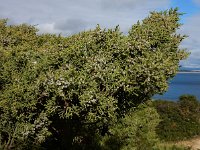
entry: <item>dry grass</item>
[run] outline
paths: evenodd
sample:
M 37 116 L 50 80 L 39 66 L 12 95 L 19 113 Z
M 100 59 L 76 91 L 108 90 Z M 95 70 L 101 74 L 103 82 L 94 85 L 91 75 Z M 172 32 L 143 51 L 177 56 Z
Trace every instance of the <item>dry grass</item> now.
M 179 145 L 182 145 L 187 147 L 191 147 L 192 150 L 200 150 L 200 136 L 193 138 L 189 140 L 181 141 L 180 141 L 175 144 Z
M 200 136 L 196 137 L 195 137 L 189 140 L 185 140 L 176 142 L 168 142 L 162 143 L 158 145 L 157 146 L 158 149 L 161 150 L 200 150 Z

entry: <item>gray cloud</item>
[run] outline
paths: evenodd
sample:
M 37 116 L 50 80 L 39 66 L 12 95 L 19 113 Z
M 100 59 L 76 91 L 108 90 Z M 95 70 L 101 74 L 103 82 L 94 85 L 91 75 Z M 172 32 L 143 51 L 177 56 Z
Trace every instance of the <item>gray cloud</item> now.
M 151 1 L 147 0 L 103 0 L 102 2 L 102 6 L 104 9 L 108 9 L 108 10 L 112 9 L 119 10 L 124 10 L 137 9 L 141 9 L 145 11 L 146 8 L 149 12 L 149 10 L 153 10 L 158 7 L 163 7 L 164 5 L 164 7 L 168 6 L 169 2 L 168 0 L 155 0 Z
M 196 3 L 198 5 L 200 5 L 200 1 L 198 0 L 193 0 L 195 4 Z
M 70 19 L 62 21 L 60 21 L 56 22 L 54 27 L 56 31 L 57 30 L 58 30 L 62 32 L 66 32 L 67 31 L 72 34 L 75 33 L 79 32 L 87 27 L 87 22 L 79 18 L 79 19 L 74 18 L 70 18 Z
M 126 32 L 129 27 L 138 20 L 144 18 L 150 11 L 169 7 L 169 0 L 150 0 L 152 1 L 146 0 L 83 0 L 46 0 L 8 0 L 1 2 L 0 11 L 1 17 L 6 18 L 10 18 L 11 22 L 20 23 L 38 24 L 38 29 L 39 27 L 41 33 L 47 32 L 56 33 L 73 33 L 78 32 L 85 29 L 95 28 L 96 24 L 100 24 L 102 27 L 111 28 L 115 27 L 116 25 L 120 25 L 122 31 Z

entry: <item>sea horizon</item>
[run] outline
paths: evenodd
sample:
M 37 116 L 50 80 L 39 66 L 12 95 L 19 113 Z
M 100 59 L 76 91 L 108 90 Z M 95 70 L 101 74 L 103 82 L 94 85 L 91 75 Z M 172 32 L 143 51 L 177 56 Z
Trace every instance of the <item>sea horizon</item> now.
M 169 81 L 169 86 L 168 90 L 164 93 L 162 94 L 164 95 L 159 95 L 157 94 L 152 97 L 154 99 L 160 99 L 172 101 L 177 101 L 181 95 L 187 95 L 187 94 L 196 96 L 199 101 L 200 99 L 200 70 L 196 72 L 190 71 L 182 71 L 178 72 L 176 76 L 170 80 Z

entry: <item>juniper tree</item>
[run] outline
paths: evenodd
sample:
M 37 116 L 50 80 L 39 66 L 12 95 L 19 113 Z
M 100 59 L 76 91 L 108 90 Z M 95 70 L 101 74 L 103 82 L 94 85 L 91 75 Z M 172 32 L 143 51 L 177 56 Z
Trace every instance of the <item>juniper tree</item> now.
M 168 79 L 172 78 L 177 73 L 180 60 L 186 58 L 188 54 L 185 50 L 179 48 L 180 42 L 186 37 L 175 32 L 180 27 L 179 18 L 181 14 L 175 8 L 170 10 L 161 12 L 153 12 L 146 18 L 142 21 L 132 26 L 127 36 L 120 31 L 118 26 L 113 29 L 101 29 L 99 25 L 93 30 L 85 31 L 68 37 L 64 37 L 60 35 L 46 34 L 39 35 L 36 28 L 25 24 L 21 25 L 7 25 L 5 20 L 1 20 L 0 25 L 0 107 L 0 126 L 1 144 L 6 148 L 16 147 L 18 143 L 27 143 L 32 146 L 56 142 L 56 140 L 61 143 L 63 147 L 79 144 L 87 144 L 91 142 L 91 136 L 95 133 L 102 136 L 106 134 L 111 126 L 119 119 L 129 113 L 129 110 L 150 99 L 154 94 L 161 93 L 167 90 L 168 84 Z

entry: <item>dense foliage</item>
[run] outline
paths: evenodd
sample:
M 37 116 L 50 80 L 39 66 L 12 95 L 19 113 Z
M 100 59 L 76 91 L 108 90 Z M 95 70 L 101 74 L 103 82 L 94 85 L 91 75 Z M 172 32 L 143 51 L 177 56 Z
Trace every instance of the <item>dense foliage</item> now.
M 103 149 L 106 150 L 136 150 L 149 149 L 153 149 L 158 141 L 159 140 L 156 134 L 156 127 L 160 121 L 159 116 L 155 109 L 151 106 L 151 102 L 150 104 L 142 104 L 138 106 L 136 110 L 130 112 L 123 118 L 119 119 L 118 123 L 112 126 L 109 131 L 109 135 L 104 136 L 103 140 L 102 141 Z
M 8 25 L 6 20 L 0 20 L 0 130 L 0 145 L 5 149 L 17 148 L 22 149 L 26 149 L 26 147 L 40 147 L 58 149 L 64 149 L 68 148 L 75 149 L 80 146 L 83 149 L 92 143 L 98 143 L 98 137 L 101 142 L 102 138 L 109 135 L 109 130 L 113 128 L 114 135 L 120 136 L 116 129 L 124 124 L 114 126 L 119 120 L 124 121 L 132 117 L 126 115 L 132 112 L 134 116 L 143 115 L 148 117 L 148 109 L 142 113 L 138 112 L 133 113 L 134 108 L 140 104 L 148 100 L 156 93 L 162 93 L 167 89 L 168 83 L 168 79 L 173 77 L 177 73 L 179 61 L 185 58 L 188 54 L 183 50 L 178 48 L 179 44 L 186 37 L 175 33 L 180 26 L 179 19 L 180 15 L 175 8 L 162 12 L 152 12 L 150 16 L 134 25 L 129 31 L 128 35 L 124 35 L 120 32 L 119 27 L 112 29 L 101 29 L 98 25 L 96 29 L 65 37 L 49 34 L 38 35 L 37 30 L 34 26 L 24 25 Z M 158 121 L 151 120 L 148 124 L 154 124 Z M 139 122 L 143 123 L 142 116 Z M 135 132 L 132 137 L 137 137 Z M 133 127 L 133 132 L 137 129 Z M 128 126 L 131 122 L 127 122 Z M 142 137 L 146 138 L 144 134 Z
M 196 98 L 195 96 L 189 95 L 182 95 L 178 101 L 179 102 L 161 101 L 155 101 L 154 104 L 160 116 L 162 121 L 159 124 L 156 130 L 160 139 L 167 141 L 183 140 L 189 138 L 190 138 L 196 135 L 200 135 L 200 103 Z

